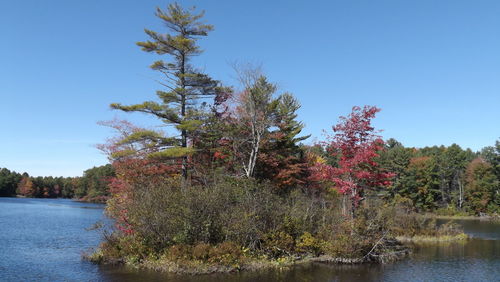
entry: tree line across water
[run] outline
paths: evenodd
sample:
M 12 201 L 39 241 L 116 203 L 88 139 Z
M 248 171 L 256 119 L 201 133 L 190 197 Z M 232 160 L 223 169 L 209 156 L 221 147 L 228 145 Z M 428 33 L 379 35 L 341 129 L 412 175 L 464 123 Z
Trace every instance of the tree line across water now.
M 486 147 L 479 152 L 473 152 L 469 149 L 463 149 L 455 144 L 448 146 L 437 146 L 421 148 L 406 148 L 400 143 L 393 139 L 389 139 L 386 143 L 386 149 L 380 155 L 380 163 L 387 169 L 395 173 L 392 183 L 385 192 L 386 199 L 392 201 L 405 201 L 415 210 L 420 212 L 431 211 L 444 215 L 468 214 L 472 215 L 500 213 L 500 144 L 498 140 L 495 145 Z
M 477 215 L 487 213 L 499 213 L 500 201 L 500 141 L 477 152 L 467 149 L 462 149 L 459 145 L 426 147 L 422 148 L 404 147 L 400 142 L 391 138 L 386 141 L 378 159 L 382 167 L 394 173 L 392 184 L 378 194 L 387 201 L 395 201 L 404 202 L 416 211 L 423 212 L 436 212 L 443 215 Z M 110 196 L 109 187 L 110 181 L 115 175 L 112 165 L 105 165 L 85 170 L 82 177 L 33 177 L 25 173 L 21 174 L 6 168 L 0 168 L 0 197 L 7 197 L 19 196 L 41 198 L 70 198 L 87 199 L 93 201 L 104 201 Z M 315 154 L 331 165 L 336 166 L 336 160 L 331 158 L 323 147 L 319 145 L 307 146 L 301 144 L 298 148 L 301 154 Z M 292 177 L 283 180 L 283 182 L 299 182 Z M 281 174 L 289 175 L 289 173 L 281 172 Z M 264 171 L 258 173 L 264 176 Z M 277 183 L 282 186 L 286 183 Z
M 109 164 L 85 170 L 81 177 L 54 177 L 50 176 L 40 177 L 42 176 L 34 177 L 26 173 L 18 173 L 5 168 L 0 168 L 0 197 L 13 197 L 17 196 L 39 198 L 76 198 L 84 201 L 99 202 L 105 202 L 109 196 L 109 190 L 108 185 L 111 178 L 115 176 L 113 167 Z

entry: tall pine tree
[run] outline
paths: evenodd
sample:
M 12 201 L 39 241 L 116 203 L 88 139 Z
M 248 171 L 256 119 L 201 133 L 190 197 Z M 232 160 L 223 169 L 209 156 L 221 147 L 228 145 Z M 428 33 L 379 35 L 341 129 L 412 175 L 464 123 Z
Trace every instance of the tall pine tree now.
M 169 5 L 167 10 L 157 9 L 156 16 L 161 19 L 169 31 L 164 34 L 145 29 L 145 33 L 149 36 L 150 40 L 136 43 L 145 51 L 167 56 L 169 61 L 159 60 L 150 65 L 152 69 L 161 73 L 164 79 L 159 83 L 166 88 L 156 92 L 160 102 L 148 101 L 139 104 L 131 105 L 111 104 L 112 108 L 128 112 L 142 112 L 156 117 L 166 124 L 174 125 L 180 134 L 173 137 L 166 137 L 154 131 L 144 131 L 136 132 L 121 142 L 148 142 L 148 146 L 158 149 L 153 153 L 149 154 L 150 157 L 172 159 L 182 158 L 182 175 L 185 180 L 188 176 L 188 157 L 196 150 L 190 146 L 192 134 L 202 126 L 209 98 L 214 98 L 225 90 L 218 81 L 214 80 L 194 67 L 191 63 L 192 58 L 203 53 L 196 42 L 213 30 L 213 26 L 201 22 L 204 13 L 194 13 L 194 9 L 184 9 L 176 3 Z

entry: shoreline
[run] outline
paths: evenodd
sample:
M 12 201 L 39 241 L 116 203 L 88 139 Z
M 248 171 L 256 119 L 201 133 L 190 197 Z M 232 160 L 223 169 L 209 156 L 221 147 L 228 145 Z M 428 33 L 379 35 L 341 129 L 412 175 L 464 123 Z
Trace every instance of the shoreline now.
M 379 253 L 369 253 L 362 257 L 337 257 L 325 254 L 314 256 L 310 254 L 302 256 L 290 256 L 273 259 L 269 259 L 262 256 L 252 255 L 245 257 L 240 261 L 236 261 L 229 264 L 211 263 L 206 261 L 193 259 L 173 260 L 166 256 L 162 256 L 155 258 L 146 258 L 139 262 L 131 257 L 124 257 L 118 260 L 108 260 L 99 249 L 92 253 L 84 256 L 85 259 L 96 264 L 113 265 L 120 265 L 133 268 L 166 273 L 177 274 L 200 275 L 218 273 L 226 273 L 252 271 L 276 268 L 285 268 L 312 263 L 321 263 L 337 265 L 383 264 L 404 259 L 410 255 L 414 249 L 414 245 L 423 244 L 437 244 L 466 242 L 471 238 L 464 232 L 454 235 L 427 236 L 423 235 L 409 236 L 397 236 L 391 239 L 392 243 L 388 245 Z
M 193 260 L 181 263 L 173 261 L 160 259 L 156 260 L 148 260 L 138 263 L 123 262 L 107 263 L 103 263 L 110 265 L 120 265 L 127 267 L 165 273 L 176 274 L 196 275 L 219 274 L 241 272 L 254 271 L 277 268 L 287 268 L 302 265 L 317 263 L 336 265 L 350 265 L 373 264 L 381 264 L 402 259 L 411 253 L 410 247 L 403 250 L 397 251 L 381 255 L 375 255 L 372 257 L 378 257 L 379 261 L 375 261 L 363 258 L 351 258 L 335 257 L 327 255 L 315 256 L 308 256 L 298 259 L 291 257 L 284 257 L 273 260 L 259 259 L 251 259 L 247 262 L 235 265 L 227 265 L 209 264 L 204 262 Z
M 494 215 L 476 216 L 470 215 L 466 216 L 456 215 L 457 216 L 450 215 L 452 216 L 444 215 L 438 215 L 430 213 L 422 214 L 422 216 L 429 218 L 443 219 L 448 220 L 472 220 L 489 221 L 493 221 L 500 220 L 500 216 L 498 215 Z
M 383 248 L 381 252 L 373 252 L 374 248 L 364 256 L 360 257 L 339 257 L 325 254 L 317 255 L 308 254 L 300 255 L 293 255 L 276 258 L 268 258 L 262 255 L 254 254 L 250 254 L 235 261 L 223 263 L 219 262 L 209 262 L 204 260 L 194 259 L 182 259 L 178 260 L 172 259 L 167 255 L 163 255 L 159 257 L 150 257 L 139 261 L 133 256 L 116 259 L 107 259 L 100 249 L 95 250 L 94 252 L 83 256 L 84 259 L 96 264 L 109 265 L 119 265 L 136 269 L 141 269 L 159 272 L 177 274 L 199 275 L 217 273 L 226 273 L 246 271 L 252 271 L 276 268 L 284 268 L 311 263 L 318 263 L 342 265 L 380 264 L 400 260 L 408 256 L 412 251 L 411 247 L 404 244 L 398 240 L 392 239 Z
M 470 239 L 470 238 L 471 237 L 464 233 L 459 233 L 461 234 L 453 235 L 430 236 L 423 235 L 409 236 L 397 236 L 396 238 L 399 242 L 404 243 L 410 242 L 411 243 L 434 243 L 453 242 L 466 241 Z
M 106 204 L 107 199 L 109 198 L 107 195 L 105 199 L 101 199 L 100 197 L 85 199 L 85 197 L 81 198 L 75 198 L 55 197 L 29 197 L 21 195 L 15 195 L 13 196 L 0 196 L 0 198 L 8 198 L 29 199 L 38 199 L 59 200 L 69 200 L 77 202 L 87 203 Z

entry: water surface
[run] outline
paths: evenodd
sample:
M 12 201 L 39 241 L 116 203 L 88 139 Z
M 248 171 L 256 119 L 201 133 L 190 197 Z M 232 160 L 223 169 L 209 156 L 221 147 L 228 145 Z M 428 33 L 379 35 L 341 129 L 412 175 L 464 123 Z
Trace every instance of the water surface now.
M 0 281 L 170 281 L 181 282 L 266 281 L 500 281 L 500 224 L 476 220 L 466 220 L 458 221 L 473 238 L 465 243 L 456 243 L 418 246 L 409 258 L 393 263 L 382 265 L 373 264 L 357 265 L 336 265 L 316 264 L 302 265 L 291 268 L 252 272 L 195 276 L 172 275 L 127 269 L 122 267 L 98 266 L 81 260 L 81 253 L 97 245 L 101 239 L 98 232 L 84 230 L 103 218 L 103 205 L 80 203 L 69 200 L 0 198 Z
M 69 200 L 6 198 L 0 198 L 0 280 L 5 281 L 85 281 L 98 280 L 100 276 L 98 268 L 94 265 L 81 260 L 82 252 L 99 243 L 100 235 L 95 232 L 89 232 L 84 230 L 102 218 L 103 210 L 103 205 L 80 203 Z

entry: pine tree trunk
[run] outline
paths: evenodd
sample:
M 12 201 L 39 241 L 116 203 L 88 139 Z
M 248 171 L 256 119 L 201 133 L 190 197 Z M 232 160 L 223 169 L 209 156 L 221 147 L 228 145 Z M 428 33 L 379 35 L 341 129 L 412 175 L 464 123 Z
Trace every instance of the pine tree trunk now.
M 183 92 L 181 96 L 181 113 L 182 121 L 184 121 L 186 114 L 186 95 L 185 91 L 186 87 L 185 76 L 184 78 L 185 72 L 185 57 L 183 53 L 182 55 L 180 72 L 181 74 L 180 80 L 181 82 L 181 87 Z M 186 185 L 188 176 L 187 160 L 188 162 L 187 156 L 183 156 L 182 159 L 182 171 L 183 185 Z M 181 146 L 184 148 L 188 147 L 187 146 L 187 132 L 184 128 L 181 132 Z

